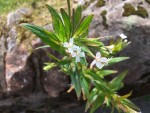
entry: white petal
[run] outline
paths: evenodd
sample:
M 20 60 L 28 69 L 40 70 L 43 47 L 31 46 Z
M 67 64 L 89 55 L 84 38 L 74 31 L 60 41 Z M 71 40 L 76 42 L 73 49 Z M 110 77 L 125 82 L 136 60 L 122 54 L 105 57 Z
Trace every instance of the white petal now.
M 123 39 L 126 39 L 128 37 L 122 33 L 121 35 L 120 33 L 120 37 Z
M 84 5 L 85 3 L 85 1 L 83 0 L 79 0 L 78 3 L 78 5 Z
M 79 54 L 81 52 L 81 48 L 78 46 L 77 45 L 75 49 Z
M 85 53 L 83 52 L 82 51 L 79 55 L 81 56 L 79 57 L 85 57 Z
M 70 38 L 69 42 L 70 46 L 72 46 L 74 42 L 73 38 Z
M 105 57 L 101 57 L 100 60 L 100 62 L 107 63 L 108 61 L 109 60 Z
M 105 65 L 99 62 L 96 62 L 96 66 L 100 69 Z
M 71 54 L 72 57 L 76 57 L 76 53 L 74 52 L 72 53 Z
M 71 47 L 67 49 L 69 50 L 68 51 L 69 53 L 73 53 L 74 51 L 75 50 Z
M 101 57 L 101 53 L 99 52 L 96 53 L 96 58 L 100 58 Z
M 65 47 L 69 47 L 69 44 L 70 43 L 66 42 L 62 45 Z
M 91 64 L 90 63 L 90 68 L 91 68 L 96 64 L 96 60 L 93 60 Z
M 77 45 L 73 45 L 72 47 L 75 51 L 78 47 Z
M 80 62 L 80 57 L 78 56 L 76 56 L 76 62 Z

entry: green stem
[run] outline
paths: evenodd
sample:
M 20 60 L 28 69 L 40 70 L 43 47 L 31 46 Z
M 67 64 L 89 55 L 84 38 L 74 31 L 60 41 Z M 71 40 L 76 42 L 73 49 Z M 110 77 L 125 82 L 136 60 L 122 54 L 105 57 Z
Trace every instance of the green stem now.
M 70 19 L 71 17 L 71 11 L 70 4 L 70 0 L 67 0 L 68 9 L 69 17 Z

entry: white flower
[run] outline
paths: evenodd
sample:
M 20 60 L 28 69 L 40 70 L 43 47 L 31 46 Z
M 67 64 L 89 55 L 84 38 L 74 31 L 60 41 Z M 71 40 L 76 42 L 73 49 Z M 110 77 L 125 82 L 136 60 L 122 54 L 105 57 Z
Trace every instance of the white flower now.
M 71 57 L 72 57 L 76 59 L 76 62 L 80 62 L 80 57 L 85 57 L 85 53 L 80 50 L 82 49 L 78 46 L 73 44 L 74 42 L 73 38 L 70 38 L 69 42 L 66 42 L 62 45 L 66 48 L 68 49 L 66 50 L 69 54 L 70 52 Z
M 74 41 L 73 38 L 70 38 L 69 42 L 66 42 L 62 45 L 66 48 L 69 48 L 73 46 Z
M 78 3 L 78 5 L 84 5 L 85 4 L 85 0 L 79 0 Z
M 68 53 L 72 53 L 74 49 L 74 48 L 77 46 L 73 44 L 74 42 L 73 38 L 70 38 L 69 42 L 65 42 L 63 45 L 66 49 L 67 47 L 67 51 Z
M 80 62 L 80 57 L 85 57 L 85 53 L 80 50 L 82 49 L 78 46 L 74 47 L 76 48 L 72 48 L 74 49 L 72 53 L 71 54 L 72 57 L 76 59 L 76 62 Z
M 110 51 L 108 52 L 112 53 L 114 46 L 115 45 L 109 45 L 111 46 L 106 46 L 106 48 Z
M 100 52 L 97 52 L 95 58 L 92 63 L 91 62 L 90 68 L 94 68 L 93 67 L 96 63 L 97 68 L 101 69 L 103 66 L 107 65 L 108 61 L 109 60 L 105 57 L 101 57 L 101 56 Z
M 127 39 L 127 36 L 122 33 L 123 34 L 120 34 L 121 39 Z

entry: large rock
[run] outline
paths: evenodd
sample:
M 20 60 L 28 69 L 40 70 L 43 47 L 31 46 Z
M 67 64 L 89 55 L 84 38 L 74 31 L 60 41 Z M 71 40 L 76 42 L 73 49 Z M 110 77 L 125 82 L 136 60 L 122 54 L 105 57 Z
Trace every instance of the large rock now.
M 16 26 L 20 23 L 20 20 L 25 17 L 23 16 L 28 16 L 28 18 L 30 18 L 31 12 L 29 9 L 23 8 L 9 14 L 7 20 L 7 27 L 9 27 L 8 34 L 8 36 L 4 37 L 7 39 L 6 43 L 7 51 L 4 62 L 5 62 L 5 76 L 7 89 L 7 93 L 15 95 L 24 95 L 35 92 L 39 92 L 44 91 L 42 92 L 47 92 L 50 97 L 55 97 L 59 96 L 59 93 L 67 89 L 69 83 L 68 79 L 66 75 L 60 72 L 58 68 L 55 68 L 49 71 L 45 72 L 43 68 L 45 62 L 51 62 L 52 60 L 47 56 L 47 52 L 51 52 L 58 56 L 58 54 L 49 49 L 42 49 L 36 50 L 34 49 L 40 46 L 43 46 L 43 44 L 39 38 L 34 38 L 29 39 L 28 45 L 30 45 L 30 49 L 23 41 L 18 42 L 18 32 L 19 32 Z M 27 36 L 24 32 L 22 35 L 24 35 L 19 39 L 22 40 L 26 39 L 28 35 Z M 49 25 L 44 27 L 47 28 L 45 29 L 52 30 L 52 25 Z M 26 30 L 22 31 L 25 32 L 25 31 Z
M 6 87 L 5 78 L 5 61 L 4 63 L 5 59 L 6 51 L 6 47 L 5 43 L 6 45 L 5 35 L 3 34 L 0 38 L 0 51 L 1 49 L 0 56 L 0 91 L 1 93 L 6 91 Z
M 129 70 L 129 72 L 125 80 L 126 85 L 130 87 L 127 87 L 128 90 L 133 90 L 133 95 L 141 95 L 150 93 L 150 62 L 149 64 L 150 58 L 150 51 L 149 53 L 150 47 L 150 14 L 148 17 L 144 17 L 140 15 L 136 15 L 139 13 L 133 14 L 129 16 L 123 16 L 123 13 L 125 13 L 124 6 L 125 8 L 125 4 L 128 5 L 132 5 L 138 13 L 138 7 L 140 6 L 146 9 L 149 15 L 150 13 L 150 4 L 144 1 L 134 0 L 123 0 L 125 1 L 119 0 L 114 0 L 112 1 L 106 1 L 105 6 L 99 7 L 97 7 L 97 1 L 95 1 L 89 5 L 87 9 L 82 13 L 85 15 L 94 14 L 94 18 L 92 23 L 90 29 L 89 37 L 97 37 L 112 36 L 116 38 L 118 36 L 122 33 L 126 34 L 128 36 L 128 40 L 131 41 L 131 44 L 121 52 L 117 55 L 120 56 L 128 56 L 131 58 L 130 59 L 123 62 L 119 63 L 112 68 L 117 69 L 121 72 L 127 69 Z M 127 10 L 126 9 L 126 14 L 127 12 L 131 10 Z M 107 42 L 105 38 L 105 42 L 109 43 Z

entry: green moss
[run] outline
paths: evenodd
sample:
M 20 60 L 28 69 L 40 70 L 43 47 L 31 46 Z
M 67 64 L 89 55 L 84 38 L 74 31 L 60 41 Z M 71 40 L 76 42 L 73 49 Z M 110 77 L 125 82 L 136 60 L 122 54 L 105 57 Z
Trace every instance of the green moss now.
M 96 0 L 90 0 L 90 2 L 94 2 Z
M 16 10 L 18 8 L 27 6 L 31 6 L 32 3 L 36 1 L 36 2 L 40 0 L 0 0 L 0 15 L 6 13 L 11 12 L 9 11 Z
M 150 4 L 150 0 L 145 0 L 146 2 Z
M 148 15 L 148 11 L 143 7 L 141 6 L 137 6 L 136 16 L 137 15 L 141 17 L 146 18 L 150 15 Z
M 135 15 L 136 14 L 136 10 L 135 10 L 134 6 L 133 6 L 130 4 L 127 3 L 123 6 L 124 10 L 124 11 L 122 15 L 125 16 Z
M 103 19 L 102 23 L 105 28 L 107 29 L 108 27 L 107 18 L 106 17 L 107 11 L 105 10 L 101 12 L 102 19 Z
M 95 5 L 98 7 L 106 6 L 105 5 L 105 1 L 103 0 L 98 0 L 97 4 Z
M 125 16 L 135 15 L 139 16 L 143 18 L 145 18 L 149 16 L 147 10 L 143 7 L 139 5 L 137 6 L 137 10 L 135 10 L 135 8 L 130 4 L 125 4 L 123 8 L 124 8 L 124 11 L 122 15 Z

